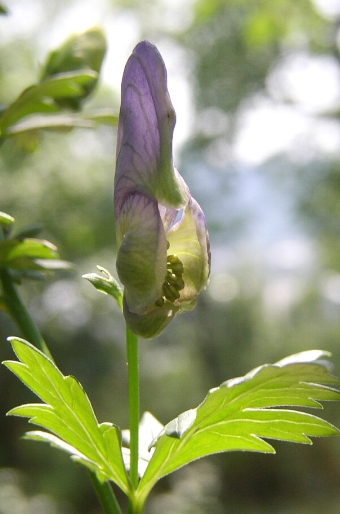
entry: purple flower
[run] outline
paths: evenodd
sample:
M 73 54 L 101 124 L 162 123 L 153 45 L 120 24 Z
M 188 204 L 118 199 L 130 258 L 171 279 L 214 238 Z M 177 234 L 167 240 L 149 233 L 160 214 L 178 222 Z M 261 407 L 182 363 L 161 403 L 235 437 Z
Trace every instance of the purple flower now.
M 187 185 L 174 166 L 172 154 L 172 141 L 175 122 L 175 113 L 168 93 L 166 69 L 162 58 L 156 47 L 145 40 L 136 46 L 125 67 L 122 83 L 122 95 L 118 129 L 114 201 L 118 249 L 117 262 L 117 273 L 124 286 L 124 314 L 128 327 L 139 336 L 149 338 L 159 334 L 176 315 L 195 306 L 198 294 L 207 285 L 210 269 L 210 258 L 209 241 L 204 214 L 197 202 L 193 199 Z

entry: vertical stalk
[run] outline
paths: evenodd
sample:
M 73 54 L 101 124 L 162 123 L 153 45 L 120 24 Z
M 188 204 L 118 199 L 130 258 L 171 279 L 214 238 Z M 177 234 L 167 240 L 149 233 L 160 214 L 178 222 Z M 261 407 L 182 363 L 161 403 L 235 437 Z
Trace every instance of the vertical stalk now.
M 122 510 L 121 510 L 115 495 L 109 482 L 110 481 L 106 481 L 101 483 L 94 472 L 90 471 L 90 475 L 92 482 L 102 506 L 105 514 L 122 514 Z
M 53 360 L 51 354 L 34 321 L 28 312 L 20 296 L 8 270 L 5 269 L 0 271 L 0 278 L 2 285 L 4 301 L 8 311 L 11 316 L 16 323 L 25 338 L 32 344 L 42 351 L 46 355 Z
M 129 405 L 130 444 L 130 476 L 132 485 L 134 489 L 137 489 L 139 480 L 138 471 L 139 443 L 138 439 L 139 435 L 140 402 L 139 397 L 139 374 L 138 351 L 138 341 L 136 335 L 131 332 L 127 326 L 126 329 L 127 356 L 128 372 L 128 383 Z

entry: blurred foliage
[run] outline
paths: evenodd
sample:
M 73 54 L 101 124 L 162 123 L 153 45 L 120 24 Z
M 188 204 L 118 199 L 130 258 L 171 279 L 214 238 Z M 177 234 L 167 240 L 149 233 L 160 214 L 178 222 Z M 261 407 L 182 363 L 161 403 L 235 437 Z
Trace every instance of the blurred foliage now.
M 290 58 L 302 53 L 309 58 L 327 58 L 339 69 L 339 8 L 325 15 L 312 0 L 258 0 L 197 0 L 192 3 L 130 0 L 108 0 L 95 9 L 103 9 L 102 22 L 107 37 L 118 31 L 117 45 L 110 49 L 115 56 L 129 41 L 131 51 L 142 35 L 169 52 L 179 50 L 184 57 L 179 74 L 189 79 L 193 106 L 192 133 L 182 152 L 178 164 L 192 192 L 205 210 L 212 241 L 212 281 L 193 311 L 175 321 L 159 339 L 140 343 L 142 410 L 149 410 L 164 423 L 198 404 L 209 388 L 265 362 L 272 362 L 297 351 L 318 348 L 332 351 L 337 372 L 340 367 L 340 238 L 339 227 L 340 183 L 339 148 L 327 151 L 316 145 L 306 132 L 296 139 L 294 149 L 285 148 L 261 164 L 239 165 L 232 151 L 246 112 L 258 98 L 304 113 L 304 108 L 290 91 L 281 91 L 280 77 L 273 87 L 273 73 Z M 70 132 L 40 130 L 30 154 L 18 137 L 7 138 L 0 150 L 0 209 L 14 217 L 19 231 L 28 224 L 43 223 L 42 236 L 57 245 L 60 257 L 76 264 L 76 271 L 62 271 L 42 283 L 26 281 L 19 287 L 63 374 L 75 374 L 88 392 L 100 421 L 112 421 L 127 427 L 124 326 L 114 301 L 80 278 L 82 274 L 95 272 L 97 263 L 115 274 L 115 242 L 112 197 L 113 191 L 115 127 L 97 123 L 93 130 L 76 127 Z M 160 482 L 146 509 L 148 514 L 161 512 L 171 514 L 236 512 L 240 514 L 276 512 L 333 514 L 340 509 L 340 446 L 337 439 L 315 442 L 314 448 L 278 445 L 277 456 L 228 454 L 197 463 Z M 20 512 L 14 501 L 30 502 L 41 492 L 57 512 L 92 514 L 100 511 L 86 475 L 56 451 L 18 439 L 28 427 L 23 420 L 5 418 L 5 413 L 15 405 L 31 401 L 33 397 L 3 369 L 0 373 L 0 462 L 4 470 L 0 478 L 0 512 L 7 513 L 3 490 L 14 504 L 11 512 Z M 29 84 L 39 84 L 47 51 L 40 47 L 53 29 L 70 15 L 71 6 L 79 8 L 79 18 L 93 3 L 73 2 L 34 2 L 36 23 L 31 15 L 31 33 L 23 29 L 0 39 L 0 102 L 4 108 L 12 103 Z M 287 236 L 273 208 L 283 200 L 289 202 L 284 214 L 295 231 L 309 239 L 311 258 L 307 264 L 291 266 L 292 248 L 273 247 Z M 85 98 L 87 113 L 108 107 L 118 112 L 119 94 L 100 79 L 95 90 Z M 326 141 L 336 139 L 339 128 L 339 104 L 326 110 L 308 111 L 309 128 L 332 121 L 332 130 L 326 133 Z M 5 337 L 20 333 L 5 313 L 0 312 L 0 359 L 13 358 Z M 17 0 L 0 20 L 3 29 L 11 16 L 19 18 L 34 3 Z M 272 239 L 253 246 L 253 229 L 262 223 L 274 226 Z M 326 411 L 325 418 L 340 426 L 338 407 Z M 250 192 L 265 188 L 253 207 L 249 202 Z M 62 109 L 61 115 L 82 117 L 85 113 Z M 113 59 L 108 54 L 107 63 L 112 73 Z M 178 124 L 184 113 L 177 111 Z M 108 24 L 116 17 L 117 25 Z
M 50 53 L 42 70 L 41 81 L 45 80 L 61 73 L 83 70 L 92 70 L 99 74 L 104 56 L 106 51 L 106 42 L 104 34 L 100 28 L 93 28 L 79 35 L 73 35 L 59 48 Z M 79 97 L 59 97 L 56 101 L 62 106 L 78 110 L 81 106 L 81 102 L 91 93 L 97 84 L 97 79 L 85 85 L 84 90 Z

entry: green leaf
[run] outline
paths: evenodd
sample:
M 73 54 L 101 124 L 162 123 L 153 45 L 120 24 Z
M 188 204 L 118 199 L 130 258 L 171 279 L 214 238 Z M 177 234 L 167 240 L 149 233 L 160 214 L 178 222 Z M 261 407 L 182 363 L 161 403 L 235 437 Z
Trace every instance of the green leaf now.
M 103 273 L 104 277 L 94 273 L 84 275 L 81 277 L 91 282 L 98 291 L 111 296 L 116 300 L 121 311 L 123 307 L 123 297 L 121 289 L 118 283 L 114 277 L 104 268 L 100 266 L 96 267 Z
M 219 452 L 242 450 L 270 453 L 275 453 L 274 449 L 264 438 L 311 444 L 310 436 L 324 436 L 339 435 L 339 430 L 329 423 L 313 415 L 286 407 L 307 407 L 322 408 L 319 401 L 340 399 L 340 392 L 330 385 L 340 385 L 340 380 L 328 374 L 330 363 L 322 359 L 329 357 L 328 353 L 316 350 L 292 356 L 273 365 L 265 365 L 255 369 L 244 376 L 224 382 L 220 387 L 210 390 L 206 398 L 199 406 L 184 413 L 167 425 L 153 442 L 154 452 L 140 484 L 139 491 L 141 498 L 145 497 L 157 480 L 196 459 Z
M 6 213 L 2 212 L 0 212 L 0 226 L 5 227 L 10 227 L 14 222 L 15 221 L 13 217 Z
M 73 459 L 94 471 L 102 482 L 108 479 L 114 482 L 127 494 L 130 487 L 121 452 L 121 434 L 119 428 L 109 423 L 98 424 L 90 402 L 80 383 L 73 376 L 64 376 L 49 358 L 26 341 L 18 338 L 9 338 L 14 351 L 21 362 L 7 361 L 3 363 L 10 370 L 45 403 L 22 405 L 11 410 L 8 414 L 30 418 L 30 422 L 46 429 L 50 432 L 36 431 L 26 434 L 27 438 L 45 441 L 70 453 Z
M 58 259 L 57 248 L 46 240 L 27 238 L 22 240 L 18 239 L 8 240 L 0 242 L 0 267 L 7 267 L 20 269 L 27 268 L 40 269 L 45 267 L 34 261 L 37 259 L 40 260 Z
M 54 115 L 32 115 L 21 120 L 9 127 L 6 133 L 7 136 L 15 136 L 22 133 L 45 129 L 64 131 L 68 131 L 74 127 L 89 128 L 95 128 L 95 123 L 90 120 L 71 114 L 56 114 Z
M 117 126 L 118 118 L 114 110 L 108 109 L 101 109 L 90 112 L 81 114 L 70 113 L 54 114 L 37 114 L 29 116 L 15 123 L 7 129 L 6 136 L 17 136 L 22 133 L 39 131 L 43 129 L 62 131 L 68 131 L 76 127 L 85 128 L 95 128 L 99 123 L 113 126 Z
M 7 136 L 8 128 L 16 123 L 20 119 L 31 114 L 56 112 L 61 108 L 55 101 L 61 98 L 70 97 L 75 97 L 83 95 L 86 86 L 97 79 L 97 72 L 90 70 L 78 71 L 61 73 L 43 81 L 41 83 L 31 86 L 24 90 L 18 98 L 3 111 L 0 117 L 0 131 L 2 137 Z
M 102 108 L 104 109 L 98 109 L 94 111 L 87 113 L 83 113 L 83 115 L 82 115 L 84 119 L 91 120 L 97 123 L 107 124 L 108 125 L 113 126 L 117 126 L 118 122 L 118 113 L 115 111 L 111 109 L 107 108 Z
M 106 50 L 106 41 L 105 36 L 101 28 L 97 27 L 93 27 L 79 34 L 73 34 L 58 48 L 50 53 L 42 69 L 42 80 L 45 80 L 58 74 L 66 72 L 84 70 L 91 70 L 99 74 Z M 81 94 L 74 97 L 65 96 L 58 99 L 57 103 L 62 107 L 66 107 L 76 110 L 80 109 L 82 101 L 92 92 L 97 83 L 97 79 L 85 85 Z

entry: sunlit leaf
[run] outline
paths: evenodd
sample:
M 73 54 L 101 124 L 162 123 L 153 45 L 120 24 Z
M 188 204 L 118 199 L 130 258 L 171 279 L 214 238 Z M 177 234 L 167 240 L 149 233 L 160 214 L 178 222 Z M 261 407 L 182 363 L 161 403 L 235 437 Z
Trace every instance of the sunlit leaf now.
M 19 97 L 3 111 L 0 117 L 0 129 L 2 138 L 7 135 L 7 129 L 21 118 L 32 114 L 57 112 L 60 108 L 53 100 L 65 97 L 74 97 L 82 94 L 86 85 L 90 82 L 97 79 L 97 73 L 88 69 L 87 71 L 79 71 L 62 73 L 35 85 L 31 86 L 23 91 Z
M 76 127 L 85 128 L 93 128 L 100 124 L 104 124 L 112 126 L 117 126 L 118 118 L 114 110 L 108 109 L 104 110 L 98 110 L 86 113 L 77 114 L 73 113 L 41 114 L 34 114 L 16 122 L 7 129 L 6 134 L 8 136 L 18 136 L 19 134 L 26 133 L 32 134 L 43 129 L 63 131 L 68 131 Z M 33 137 L 29 135 L 28 137 Z
M 122 456 L 121 447 L 121 432 L 115 425 L 108 423 L 99 424 L 95 416 L 90 402 L 80 383 L 73 376 L 64 376 L 49 358 L 26 341 L 18 338 L 9 338 L 14 350 L 20 362 L 12 361 L 7 361 L 3 364 L 9 369 L 29 388 L 41 399 L 43 403 L 22 405 L 11 410 L 8 414 L 30 418 L 30 422 L 46 429 L 50 432 L 36 431 L 26 434 L 27 438 L 46 441 L 62 449 L 71 455 L 73 459 L 94 471 L 100 480 L 113 480 L 126 494 L 129 488 L 129 483 Z
M 339 430 L 329 423 L 309 413 L 302 412 L 291 407 L 306 407 L 322 408 L 320 401 L 340 399 L 340 392 L 331 386 L 339 386 L 340 380 L 330 375 L 329 370 L 328 353 L 320 351 L 310 351 L 292 356 L 273 365 L 264 365 L 241 377 L 224 382 L 220 387 L 210 390 L 206 398 L 199 406 L 184 413 L 167 425 L 152 444 L 155 449 L 140 485 L 140 494 L 144 495 L 157 480 L 194 460 L 214 453 L 241 450 L 269 453 L 275 453 L 274 448 L 264 439 L 271 439 L 311 444 L 310 436 L 324 436 L 339 435 Z

